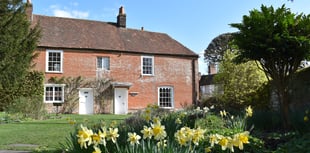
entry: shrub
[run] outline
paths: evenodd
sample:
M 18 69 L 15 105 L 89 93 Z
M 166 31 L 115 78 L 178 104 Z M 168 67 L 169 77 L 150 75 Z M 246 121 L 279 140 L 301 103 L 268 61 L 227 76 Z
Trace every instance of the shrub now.
M 28 118 L 33 119 L 43 119 L 45 114 L 46 114 L 45 107 L 42 98 L 42 96 L 37 95 L 35 95 L 31 97 L 21 97 L 17 99 L 12 103 L 9 106 L 7 110 L 8 114 L 10 114 L 11 117 L 16 116 L 14 117 L 15 119 L 13 120 L 23 120 Z

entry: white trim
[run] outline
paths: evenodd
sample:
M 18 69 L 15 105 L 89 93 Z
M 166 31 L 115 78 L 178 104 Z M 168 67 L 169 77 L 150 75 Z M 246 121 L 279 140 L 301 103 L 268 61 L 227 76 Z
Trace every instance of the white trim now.
M 44 102 L 47 103 L 63 103 L 64 101 L 64 90 L 65 84 L 45 84 L 44 87 Z M 46 100 L 46 87 L 53 87 L 53 100 L 49 101 Z M 62 87 L 62 95 L 61 95 L 62 97 L 60 101 L 59 100 L 55 100 L 54 89 L 56 87 Z
M 146 76 L 154 76 L 155 75 L 154 72 L 155 74 L 154 69 L 155 65 L 154 64 L 154 56 L 141 56 L 141 75 Z M 152 74 L 144 74 L 143 71 L 143 60 L 144 58 L 148 58 L 152 59 Z
M 174 108 L 174 87 L 172 86 L 159 86 L 157 90 L 158 98 L 158 106 L 161 108 L 165 108 L 169 109 Z M 171 107 L 161 107 L 160 104 L 160 91 L 158 91 L 162 88 L 170 88 L 171 90 Z
M 45 71 L 51 73 L 63 73 L 63 51 L 61 50 L 46 50 L 46 58 L 45 67 Z M 60 71 L 49 71 L 48 68 L 49 57 L 49 53 L 53 53 L 52 52 L 56 53 L 60 53 L 60 59 L 61 57 L 60 66 Z

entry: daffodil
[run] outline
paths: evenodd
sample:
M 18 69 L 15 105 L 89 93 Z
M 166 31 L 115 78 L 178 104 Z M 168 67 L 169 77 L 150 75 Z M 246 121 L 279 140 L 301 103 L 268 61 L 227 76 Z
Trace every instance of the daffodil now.
M 182 120 L 181 122 L 180 118 L 177 118 L 175 122 L 177 124 L 182 124 Z
M 101 153 L 101 152 L 100 148 L 96 147 L 94 147 L 94 151 L 91 153 Z
M 308 122 L 309 119 L 308 116 L 304 116 L 304 122 Z
M 218 134 L 211 134 L 209 137 L 209 141 L 211 145 L 211 147 L 214 147 L 214 144 L 218 144 L 219 137 Z
M 252 117 L 253 111 L 251 107 L 252 106 L 248 106 L 246 109 L 246 116 L 248 117 Z
M 159 140 L 161 141 L 157 142 L 157 146 L 158 148 L 162 147 L 166 147 L 167 145 L 167 140 Z
M 79 143 L 81 148 L 84 148 L 82 147 L 86 148 L 92 144 L 92 139 L 91 137 L 93 134 L 92 130 L 87 129 L 87 127 L 85 127 L 82 125 L 81 124 L 81 128 L 78 132 L 78 136 L 77 134 L 78 139 L 78 143 Z
M 140 144 L 139 141 L 141 138 L 141 137 L 134 132 L 134 133 L 129 132 L 128 134 L 128 138 L 127 141 L 130 142 L 131 145 Z
M 113 120 L 110 124 L 110 127 L 114 127 L 112 128 L 116 127 L 117 123 L 118 122 L 114 120 L 114 122 Z
M 159 124 L 158 123 L 160 124 L 161 121 L 159 117 L 154 117 L 153 119 L 153 123 L 155 124 Z
M 105 127 L 102 127 L 101 130 L 99 130 L 98 134 L 100 138 L 100 144 L 104 144 L 102 145 L 106 146 L 106 143 L 107 131 Z
M 143 135 L 143 139 L 147 139 L 145 138 L 151 139 L 153 135 L 153 131 L 150 127 L 144 126 L 144 128 L 145 129 L 141 130 L 141 132 Z
M 248 140 L 249 132 L 247 131 L 240 133 L 234 135 L 233 141 L 233 145 L 237 147 L 241 150 L 243 150 L 243 144 L 248 144 L 249 142 Z
M 199 141 L 203 140 L 204 138 L 204 134 L 206 130 L 202 129 L 199 127 L 196 129 L 194 129 L 192 130 L 194 135 L 192 139 L 192 140 L 195 145 L 199 145 Z
M 205 114 L 206 113 L 210 110 L 208 107 L 204 107 L 203 109 Z
M 151 115 L 149 114 L 144 114 L 143 116 L 145 120 L 145 121 L 149 122 L 151 119 Z
M 178 142 L 181 146 L 185 146 L 186 145 L 188 140 L 187 137 L 185 130 L 185 128 L 183 127 L 175 133 L 175 137 Z
M 160 124 L 162 123 L 158 122 L 154 124 L 151 124 L 152 130 L 153 135 L 156 140 L 160 140 L 164 139 L 167 135 L 165 129 L 165 127 Z
M 101 142 L 101 139 L 99 135 L 95 133 L 96 134 L 94 134 L 91 136 L 93 144 L 96 146 Z
M 222 150 L 226 150 L 226 148 L 227 148 L 229 144 L 228 145 L 229 141 L 229 137 L 224 137 L 224 136 L 219 140 L 218 144 L 221 146 Z
M 225 110 L 221 111 L 220 112 L 221 117 L 226 117 L 227 114 Z
M 114 128 L 113 130 L 113 128 L 109 128 L 109 131 L 107 133 L 107 137 L 109 141 L 111 139 L 113 143 L 116 143 L 116 140 L 119 136 L 118 132 L 118 128 Z
M 210 153 L 211 151 L 211 147 L 206 147 L 205 150 L 206 153 Z

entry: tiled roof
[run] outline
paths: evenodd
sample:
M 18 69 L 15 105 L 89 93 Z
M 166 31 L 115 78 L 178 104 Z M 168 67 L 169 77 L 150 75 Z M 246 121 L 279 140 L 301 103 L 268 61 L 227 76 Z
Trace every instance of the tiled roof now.
M 33 24 L 38 23 L 42 30 L 42 36 L 38 45 L 40 47 L 72 48 L 75 49 L 87 49 L 102 50 L 113 51 L 132 52 L 148 54 L 176 55 L 198 57 L 198 55 L 175 40 L 168 35 L 163 33 L 145 31 L 133 29 L 117 27 L 115 23 L 104 22 L 87 20 L 67 18 L 54 17 L 38 15 L 33 15 Z

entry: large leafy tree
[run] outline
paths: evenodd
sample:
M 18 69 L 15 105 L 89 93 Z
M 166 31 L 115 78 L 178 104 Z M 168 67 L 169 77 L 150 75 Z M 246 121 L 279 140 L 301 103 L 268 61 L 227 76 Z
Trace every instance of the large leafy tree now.
M 290 127 L 289 114 L 289 104 L 290 106 L 288 84 L 292 77 L 292 75 L 298 68 L 302 60 L 309 56 L 310 48 L 310 15 L 298 14 L 293 13 L 283 5 L 282 7 L 275 9 L 271 6 L 269 7 L 262 5 L 260 10 L 255 9 L 249 12 L 251 14 L 243 16 L 242 22 L 240 23 L 231 24 L 232 27 L 236 28 L 240 31 L 233 34 L 234 42 L 240 49 L 239 53 L 237 57 L 237 61 L 242 62 L 250 61 L 251 60 L 259 62 L 266 75 L 271 79 L 274 86 L 275 87 L 283 118 L 283 125 L 286 129 Z
M 230 50 L 232 49 L 229 43 L 231 41 L 232 37 L 231 33 L 225 33 L 218 36 L 213 39 L 205 50 L 204 57 L 205 61 L 209 63 L 210 64 L 218 63 L 218 62 L 222 61 L 224 53 L 229 49 Z
M 38 27 L 32 27 L 26 15 L 26 9 L 32 4 L 26 4 L 21 0 L 1 0 L 0 7 L 0 73 L 0 110 L 7 106 L 14 99 L 22 95 L 21 91 L 23 83 L 23 81 L 27 75 L 31 67 L 33 58 L 35 57 L 34 50 L 38 41 L 40 33 Z
M 236 56 L 236 51 L 232 52 L 231 50 L 227 50 L 224 54 L 219 66 L 219 73 L 215 77 L 215 83 L 222 85 L 223 94 L 216 95 L 224 105 L 237 108 L 243 107 L 247 105 L 261 105 L 262 102 L 258 93 L 264 86 L 267 81 L 267 79 L 263 71 L 259 69 L 254 61 L 249 61 L 245 63 L 235 64 L 234 59 Z M 254 103 L 259 101 L 261 103 L 254 104 Z

